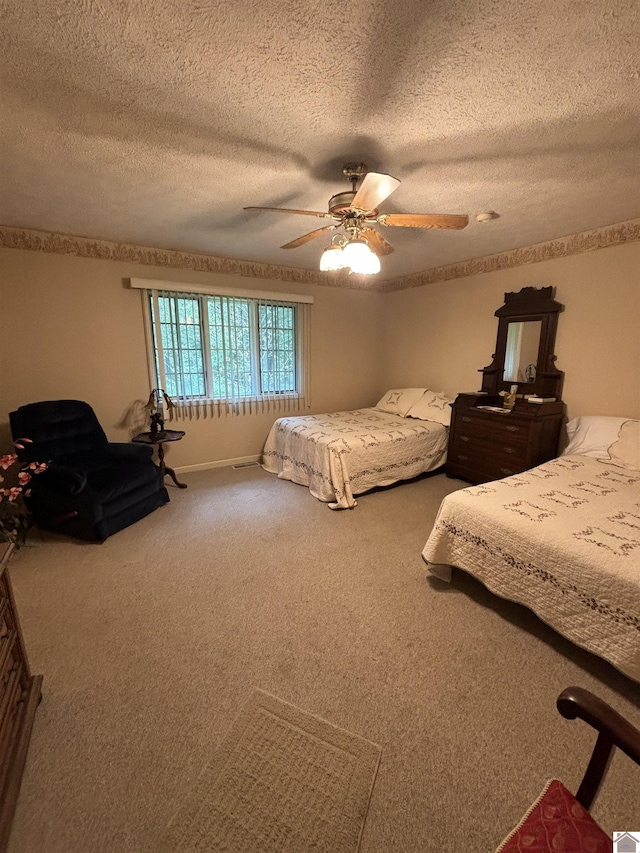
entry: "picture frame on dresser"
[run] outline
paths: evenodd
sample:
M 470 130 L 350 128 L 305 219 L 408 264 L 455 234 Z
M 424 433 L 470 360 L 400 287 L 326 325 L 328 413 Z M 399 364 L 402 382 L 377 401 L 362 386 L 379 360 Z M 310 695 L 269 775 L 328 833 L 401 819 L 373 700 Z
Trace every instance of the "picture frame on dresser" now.
M 565 407 L 561 400 L 564 373 L 556 368 L 554 351 L 558 317 L 564 307 L 554 299 L 553 287 L 536 288 L 526 287 L 518 292 L 505 293 L 504 305 L 494 313 L 499 319 L 495 351 L 491 364 L 479 371 L 483 375 L 481 391 L 458 394 L 453 404 L 446 467 L 446 475 L 477 484 L 523 472 L 556 456 Z

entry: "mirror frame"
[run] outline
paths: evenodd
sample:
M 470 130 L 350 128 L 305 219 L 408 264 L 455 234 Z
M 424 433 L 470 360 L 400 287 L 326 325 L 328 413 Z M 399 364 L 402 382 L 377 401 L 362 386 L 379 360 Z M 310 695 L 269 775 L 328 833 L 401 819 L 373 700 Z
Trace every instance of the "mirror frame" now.
M 518 393 L 528 393 L 561 399 L 564 374 L 555 367 L 556 358 L 554 351 L 558 317 L 564 306 L 554 300 L 554 289 L 550 286 L 541 288 L 526 287 L 517 292 L 505 293 L 503 306 L 494 313 L 499 319 L 495 352 L 492 363 L 481 370 L 483 377 L 481 391 L 496 395 L 501 391 L 508 391 L 512 385 L 518 385 Z M 507 381 L 503 380 L 508 330 L 510 322 L 525 322 L 541 320 L 541 327 L 535 383 Z

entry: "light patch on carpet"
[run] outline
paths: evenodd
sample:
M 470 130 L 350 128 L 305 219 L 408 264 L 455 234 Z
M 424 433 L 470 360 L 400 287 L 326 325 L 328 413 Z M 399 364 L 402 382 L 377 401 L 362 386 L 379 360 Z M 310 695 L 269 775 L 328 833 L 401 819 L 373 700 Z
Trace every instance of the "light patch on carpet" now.
M 358 850 L 381 753 L 380 747 L 265 693 L 256 688 L 215 755 L 206 764 L 185 805 L 170 823 L 163 851 L 245 853 L 354 853 Z

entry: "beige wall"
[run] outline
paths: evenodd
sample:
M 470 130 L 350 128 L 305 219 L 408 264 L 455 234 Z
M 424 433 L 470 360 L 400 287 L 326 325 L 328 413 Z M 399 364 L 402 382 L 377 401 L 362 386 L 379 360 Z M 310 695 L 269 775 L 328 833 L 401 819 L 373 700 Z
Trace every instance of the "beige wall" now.
M 371 405 L 390 387 L 424 386 L 453 395 L 480 388 L 479 369 L 490 363 L 497 331 L 494 311 L 502 304 L 504 292 L 527 286 L 553 285 L 565 311 L 560 315 L 556 348 L 558 368 L 565 371 L 564 397 L 570 417 L 587 413 L 640 417 L 640 242 L 570 257 L 388 294 L 242 278 L 10 249 L 0 249 L 0 448 L 8 446 L 8 412 L 19 405 L 42 399 L 78 398 L 91 402 L 110 439 L 126 441 L 147 417 L 140 411 L 149 389 L 140 292 L 125 286 L 129 276 L 312 294 L 312 413 Z M 170 448 L 170 462 L 177 467 L 206 464 L 258 454 L 276 414 L 197 419 L 185 422 L 186 439 Z
M 312 362 L 312 412 L 361 407 L 376 402 L 384 296 L 376 293 L 193 272 L 3 248 L 0 252 L 0 434 L 3 449 L 9 439 L 8 412 L 18 406 L 38 400 L 72 398 L 90 402 L 111 441 L 127 441 L 146 415 L 139 411 L 149 391 L 142 311 L 141 292 L 126 287 L 128 277 L 149 278 L 313 295 L 311 338 Z M 170 447 L 171 464 L 180 467 L 258 454 L 277 414 L 193 419 L 179 426 L 188 432 L 184 440 Z
M 453 397 L 458 392 L 479 390 L 482 378 L 477 371 L 490 363 L 495 346 L 498 321 L 493 312 L 503 304 L 504 292 L 520 290 L 524 286 L 555 286 L 557 300 L 566 306 L 560 315 L 556 343 L 557 367 L 565 372 L 564 393 L 568 417 L 589 414 L 640 417 L 640 242 L 623 245 L 507 270 L 468 277 L 388 294 L 384 338 L 385 365 L 378 388 L 422 385 L 424 377 L 432 390 L 443 391 Z

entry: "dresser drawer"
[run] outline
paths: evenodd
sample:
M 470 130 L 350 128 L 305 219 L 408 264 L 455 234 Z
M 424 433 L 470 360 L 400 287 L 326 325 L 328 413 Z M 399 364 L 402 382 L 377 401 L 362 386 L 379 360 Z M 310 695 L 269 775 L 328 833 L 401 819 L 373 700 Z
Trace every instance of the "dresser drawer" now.
M 22 670 L 14 671 L 8 686 L 8 693 L 6 697 L 6 706 L 0 720 L 0 785 L 3 789 L 11 764 L 11 759 L 20 725 L 24 715 L 25 705 L 25 691 L 22 685 Z
M 470 415 L 460 415 L 456 417 L 454 428 L 455 435 L 462 434 L 481 440 L 517 442 L 528 443 L 530 435 L 530 424 L 516 421 L 509 421 L 509 416 L 497 416 L 492 418 Z
M 498 479 L 522 472 L 528 467 L 526 458 L 510 458 L 479 452 L 477 448 L 467 449 L 450 448 L 447 459 L 447 473 L 451 476 L 458 476 L 464 479 L 468 479 L 472 482 Z M 461 469 L 465 469 L 464 475 Z
M 15 810 L 34 718 L 41 694 L 42 677 L 31 675 L 22 637 L 8 570 L 8 563 L 14 548 L 13 543 L 0 543 L 0 851 L 6 851 L 13 817 Z
M 16 661 L 18 660 L 17 649 L 17 632 L 13 629 L 4 629 L 7 631 L 0 638 L 0 698 L 9 677 L 9 673 L 16 667 Z
M 13 661 L 11 667 L 7 672 L 7 677 L 2 686 L 2 694 L 0 697 L 0 731 L 5 731 L 7 720 L 13 717 L 17 705 L 20 701 L 24 692 L 21 675 L 21 665 L 19 660 Z
M 525 465 L 529 458 L 529 445 L 500 436 L 493 436 L 489 438 L 478 438 L 465 431 L 455 435 L 451 443 L 450 454 L 462 453 L 467 455 L 471 454 L 476 459 L 488 457 L 495 461 Z

